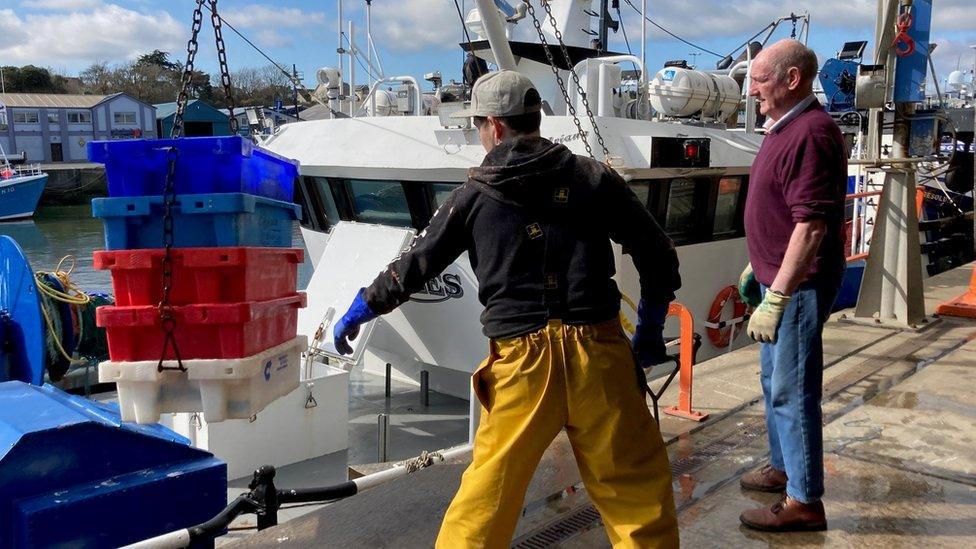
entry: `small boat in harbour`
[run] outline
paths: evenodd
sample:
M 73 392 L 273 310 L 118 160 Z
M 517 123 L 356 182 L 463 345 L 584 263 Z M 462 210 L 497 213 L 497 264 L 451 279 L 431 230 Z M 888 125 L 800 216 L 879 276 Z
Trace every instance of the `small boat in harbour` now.
M 26 164 L 26 153 L 8 154 L 0 144 L 0 221 L 28 218 L 32 216 L 43 192 L 48 179 L 48 174 L 42 172 L 38 164 Z M 0 101 L 0 125 L 6 124 L 6 109 L 4 104 Z
M 0 165 L 0 221 L 27 218 L 33 215 L 48 180 L 48 174 L 42 172 L 37 164 L 15 166 L 5 162 Z

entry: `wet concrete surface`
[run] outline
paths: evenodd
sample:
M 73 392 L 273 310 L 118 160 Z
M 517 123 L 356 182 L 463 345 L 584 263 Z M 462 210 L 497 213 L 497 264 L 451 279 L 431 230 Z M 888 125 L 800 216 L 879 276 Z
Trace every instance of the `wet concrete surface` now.
M 738 515 L 745 509 L 773 504 L 779 496 L 743 492 L 735 482 L 688 509 L 679 517 L 683 547 L 877 547 L 882 548 L 915 547 L 973 547 L 976 543 L 976 487 L 833 454 L 828 454 L 825 459 L 827 496 L 824 501 L 828 520 L 827 532 L 782 534 L 756 532 L 739 525 Z
M 886 328 L 831 322 L 825 330 L 827 365 L 824 375 L 826 506 L 829 530 L 821 533 L 769 534 L 754 532 L 739 525 L 738 516 L 744 509 L 775 503 L 777 495 L 742 492 L 737 482 L 742 474 L 765 463 L 768 454 L 758 376 L 757 347 L 743 349 L 696 366 L 694 407 L 713 416 L 702 424 L 663 415 L 661 425 L 672 463 L 674 492 L 684 547 L 976 547 L 976 390 L 976 321 L 946 320 L 922 331 L 897 331 Z M 248 546 L 284 545 L 426 547 L 431 543 L 463 468 L 463 459 L 456 464 L 423 471 L 248 539 Z M 597 515 L 594 519 L 564 435 L 560 435 L 549 449 L 527 493 L 514 543 L 526 542 L 575 522 L 573 528 L 544 546 L 575 548 L 610 547 Z M 927 306 L 961 293 L 970 278 L 968 268 L 927 281 L 935 297 L 927 297 Z M 661 401 L 664 406 L 677 400 L 677 386 Z M 382 531 L 397 536 L 396 543 L 374 535 Z M 389 508 L 380 520 L 376 510 Z

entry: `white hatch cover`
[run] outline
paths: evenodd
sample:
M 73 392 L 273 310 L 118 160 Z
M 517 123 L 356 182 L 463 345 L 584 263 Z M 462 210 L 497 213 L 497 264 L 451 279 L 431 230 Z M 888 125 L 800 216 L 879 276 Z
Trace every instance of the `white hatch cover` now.
M 359 335 L 350 343 L 353 349 L 353 355 L 339 355 L 335 348 L 332 334 L 334 325 L 349 308 L 359 289 L 370 284 L 381 271 L 405 249 L 414 235 L 413 229 L 401 228 L 351 222 L 339 222 L 333 227 L 328 241 L 307 288 L 307 307 L 299 310 L 298 323 L 298 333 L 307 335 L 312 345 L 328 356 L 344 361 L 359 362 L 376 321 L 369 322 L 361 327 Z M 320 340 L 315 341 L 315 334 L 321 325 L 323 332 Z

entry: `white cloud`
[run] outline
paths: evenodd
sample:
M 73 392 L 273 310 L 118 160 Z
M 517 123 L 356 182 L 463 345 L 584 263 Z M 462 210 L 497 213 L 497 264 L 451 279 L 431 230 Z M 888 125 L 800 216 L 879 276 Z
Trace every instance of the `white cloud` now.
M 375 42 L 379 45 L 394 51 L 415 52 L 432 48 L 441 50 L 457 48 L 460 25 L 453 3 L 442 0 L 398 0 L 396 9 L 372 9 L 372 32 Z M 357 40 L 361 47 L 366 42 L 361 39 Z M 468 7 L 472 6 L 474 2 L 469 2 Z
M 24 0 L 19 4 L 23 7 L 32 9 L 53 10 L 78 10 L 94 8 L 102 4 L 101 0 Z
M 32 64 L 39 66 L 77 64 L 86 65 L 99 60 L 114 62 L 133 59 L 149 50 L 179 51 L 185 43 L 187 32 L 183 25 L 166 12 L 141 13 L 112 4 L 104 4 L 86 12 L 17 15 L 10 10 L 0 11 L 0 57 L 5 63 L 17 65 Z
M 307 27 L 316 27 L 324 28 L 326 24 L 326 16 L 323 12 L 307 11 L 297 8 L 287 8 L 271 5 L 255 4 L 220 11 L 221 16 L 234 27 L 240 29 L 257 31 L 253 38 L 260 45 L 266 47 L 285 47 L 294 44 L 294 30 Z

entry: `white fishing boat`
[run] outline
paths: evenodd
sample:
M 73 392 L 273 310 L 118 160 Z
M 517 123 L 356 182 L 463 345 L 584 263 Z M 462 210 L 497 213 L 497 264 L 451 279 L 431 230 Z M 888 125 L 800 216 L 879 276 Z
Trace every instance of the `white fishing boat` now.
M 750 167 L 762 138 L 751 114 L 736 124 L 741 105 L 748 114 L 756 111 L 747 94 L 747 60 L 716 71 L 694 71 L 679 63 L 651 74 L 636 55 L 613 54 L 591 40 L 595 34 L 605 42 L 610 19 L 591 17 L 591 0 L 554 3 L 528 14 L 503 2 L 479 2 L 479 6 L 493 6 L 487 18 L 474 8 L 463 21 L 471 41 L 460 45 L 486 63 L 517 70 L 533 79 L 546 105 L 541 127 L 543 136 L 576 152 L 611 162 L 678 245 L 683 285 L 676 299 L 692 312 L 701 342 L 699 361 L 749 343 L 741 324 L 745 310 L 732 286 L 747 261 L 742 214 Z M 319 270 L 345 270 L 346 265 L 319 262 L 337 221 L 395 226 L 420 231 L 448 193 L 466 180 L 468 168 L 480 164 L 485 154 L 474 129 L 448 116 L 461 106 L 462 86 L 438 86 L 432 94 L 423 94 L 414 77 L 377 79 L 358 107 L 341 114 L 343 80 L 338 69 L 322 68 L 317 74 L 333 115 L 331 119 L 286 124 L 264 142 L 266 148 L 301 162 L 301 184 L 296 195 L 303 207 L 302 233 L 317 271 L 308 291 L 311 296 L 321 292 Z M 476 282 L 466 255 L 461 256 L 407 305 L 380 320 L 362 354 L 366 370 L 381 373 L 389 363 L 396 377 L 418 382 L 421 371 L 429 371 L 431 388 L 467 399 L 470 374 L 482 359 L 488 344 L 480 332 Z M 321 325 L 327 335 L 347 304 L 317 302 L 314 297 L 299 324 L 311 338 Z M 624 296 L 638 296 L 637 271 L 616 246 L 617 282 Z M 625 68 L 637 67 L 631 93 L 625 92 Z M 678 321 L 670 320 L 667 333 L 678 335 Z M 398 84 L 394 94 L 377 91 Z

